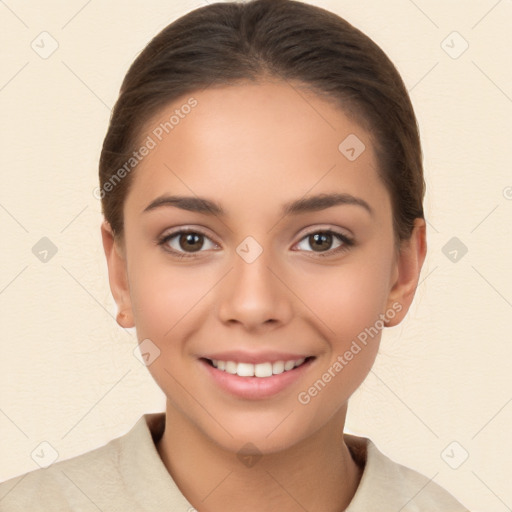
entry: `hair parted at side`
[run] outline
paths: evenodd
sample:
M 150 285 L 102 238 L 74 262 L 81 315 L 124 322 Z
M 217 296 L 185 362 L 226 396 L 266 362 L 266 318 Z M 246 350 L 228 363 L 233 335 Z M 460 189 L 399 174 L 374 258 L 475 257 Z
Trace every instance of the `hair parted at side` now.
M 194 10 L 174 21 L 153 38 L 131 65 L 121 86 L 119 97 L 114 107 L 100 157 L 99 171 L 102 211 L 117 238 L 123 236 L 123 204 L 135 171 L 128 173 L 107 190 L 105 186 L 133 153 L 141 136 L 142 127 L 161 109 L 182 96 L 212 85 L 234 85 L 244 82 L 258 82 L 266 78 L 293 81 L 333 102 L 371 134 L 378 160 L 378 173 L 390 194 L 396 245 L 410 238 L 415 218 L 424 218 L 423 203 L 425 188 L 420 140 L 417 122 L 407 90 L 396 68 L 379 46 L 359 30 L 339 16 L 319 7 L 293 0 L 253 0 L 244 3 L 232 2 L 211 4 Z

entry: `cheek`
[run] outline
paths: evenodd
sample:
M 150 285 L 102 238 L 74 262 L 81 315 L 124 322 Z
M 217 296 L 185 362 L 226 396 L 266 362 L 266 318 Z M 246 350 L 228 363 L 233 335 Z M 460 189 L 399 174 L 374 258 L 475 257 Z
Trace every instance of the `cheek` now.
M 324 332 L 327 339 L 332 340 L 349 340 L 377 320 L 386 302 L 388 292 L 387 288 L 389 269 L 388 262 L 371 260 L 371 263 L 362 258 L 357 261 L 355 260 L 322 270 L 313 278 L 310 273 L 305 279 L 298 276 L 296 293 L 315 314 L 324 326 Z
M 318 317 L 317 326 L 322 328 L 327 356 L 319 367 L 299 398 L 300 403 L 306 405 L 314 401 L 314 409 L 335 412 L 340 405 L 346 401 L 365 379 L 372 367 L 377 354 L 384 325 L 380 316 L 386 303 L 390 261 L 371 254 L 365 255 L 361 254 L 360 258 L 354 258 L 337 267 L 330 267 L 324 279 L 319 274 L 314 281 L 315 286 L 311 286 L 311 276 L 299 282 L 305 302 Z
M 161 341 L 173 337 L 187 325 L 190 330 L 189 322 L 194 313 L 201 309 L 201 300 L 213 287 L 216 281 L 199 266 L 180 266 L 175 263 L 165 262 L 162 257 L 151 259 L 142 255 L 133 257 L 134 265 L 129 269 L 130 281 L 130 293 L 132 308 L 139 337 L 149 338 Z M 193 323 L 197 324 L 197 317 Z

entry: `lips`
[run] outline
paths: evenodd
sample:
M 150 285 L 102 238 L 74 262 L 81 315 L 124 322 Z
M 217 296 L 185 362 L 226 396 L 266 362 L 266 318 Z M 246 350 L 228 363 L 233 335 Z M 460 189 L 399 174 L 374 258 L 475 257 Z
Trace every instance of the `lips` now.
M 200 366 L 211 383 L 217 388 L 240 399 L 251 400 L 269 399 L 277 396 L 286 390 L 290 389 L 303 379 L 305 374 L 316 360 L 316 356 L 307 356 L 291 354 L 262 353 L 258 354 L 238 353 L 231 352 L 229 353 L 217 354 L 199 358 Z

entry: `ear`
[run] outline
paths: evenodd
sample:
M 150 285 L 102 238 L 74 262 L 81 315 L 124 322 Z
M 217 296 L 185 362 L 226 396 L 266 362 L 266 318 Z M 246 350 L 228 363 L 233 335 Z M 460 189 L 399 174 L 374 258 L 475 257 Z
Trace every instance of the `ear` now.
M 110 288 L 118 308 L 116 321 L 121 327 L 128 328 L 134 327 L 133 315 L 129 290 L 125 252 L 122 241 L 115 238 L 113 232 L 109 223 L 105 219 L 101 226 L 101 232 L 104 250 L 107 262 L 109 278 Z
M 427 250 L 426 237 L 426 224 L 424 219 L 420 218 L 416 218 L 414 224 L 413 232 L 409 240 L 402 242 L 399 253 L 395 264 L 394 275 L 394 281 L 388 297 L 388 307 L 394 310 L 397 314 L 391 319 L 386 321 L 385 326 L 391 327 L 399 324 L 406 315 L 413 300 L 417 287 L 422 266 L 424 262 Z

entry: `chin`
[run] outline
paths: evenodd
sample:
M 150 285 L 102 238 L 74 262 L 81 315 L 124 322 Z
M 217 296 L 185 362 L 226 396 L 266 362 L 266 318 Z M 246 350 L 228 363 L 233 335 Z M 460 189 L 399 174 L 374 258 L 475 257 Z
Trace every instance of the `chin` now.
M 225 417 L 221 427 L 215 422 L 210 421 L 206 424 L 198 425 L 199 429 L 209 438 L 222 448 L 238 455 L 242 452 L 254 450 L 259 454 L 270 454 L 280 452 L 292 448 L 313 434 L 322 427 L 322 420 L 317 416 L 309 414 L 305 418 L 297 415 L 305 412 L 303 406 L 298 407 L 279 410 L 278 412 L 269 410 L 264 411 L 239 413 L 230 418 Z

